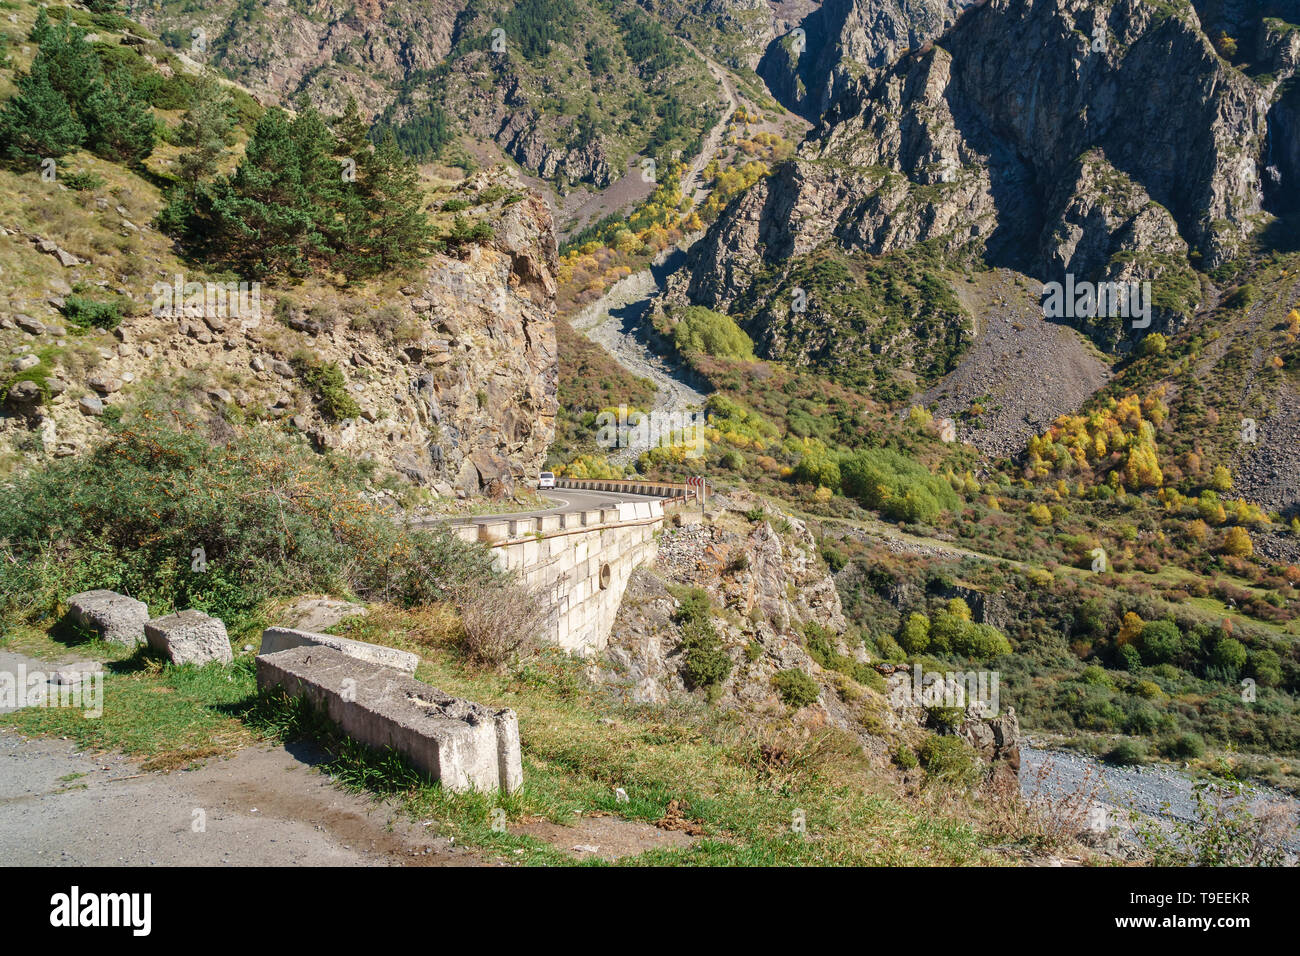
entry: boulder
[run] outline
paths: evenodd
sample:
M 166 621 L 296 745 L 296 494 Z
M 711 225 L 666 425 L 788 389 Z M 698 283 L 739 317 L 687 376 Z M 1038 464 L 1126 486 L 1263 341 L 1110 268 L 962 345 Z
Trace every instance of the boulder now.
M 332 627 L 349 617 L 367 614 L 367 610 L 364 606 L 349 602 L 331 598 L 315 598 L 305 597 L 296 601 L 283 611 L 284 617 L 295 630 L 313 633 Z
M 195 610 L 184 610 L 147 622 L 143 628 L 149 647 L 168 657 L 173 664 L 205 664 L 215 660 L 228 665 L 234 659 L 224 623 L 219 619 Z
M 16 383 L 9 389 L 7 397 L 10 403 L 20 406 L 32 406 L 40 404 L 43 400 L 43 394 L 40 386 L 36 381 L 24 380 Z
M 18 314 L 14 316 L 14 321 L 20 329 L 33 335 L 41 335 L 47 333 L 47 327 L 39 321 L 25 314 Z
M 149 619 L 148 607 L 145 603 L 111 591 L 102 589 L 74 594 L 68 601 L 68 617 L 77 625 L 95 631 L 106 641 L 132 646 L 142 643 L 145 639 L 144 625 Z

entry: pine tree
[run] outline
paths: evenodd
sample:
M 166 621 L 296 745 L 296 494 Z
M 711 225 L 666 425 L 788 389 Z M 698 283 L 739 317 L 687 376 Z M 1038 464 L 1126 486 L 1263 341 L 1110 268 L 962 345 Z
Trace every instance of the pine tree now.
M 390 132 L 375 148 L 369 183 L 370 207 L 373 217 L 368 240 L 370 255 L 377 269 L 392 269 L 403 265 L 414 264 L 428 256 L 433 240 L 433 230 L 422 208 L 424 201 L 415 165 L 405 157 Z
M 118 70 L 107 76 L 102 84 L 90 94 L 81 113 L 88 132 L 88 143 L 94 152 L 107 159 L 125 163 L 137 162 L 152 152 L 157 132 L 156 123 L 149 107 L 137 94 L 129 76 L 125 71 Z
M 85 140 L 87 133 L 70 108 L 65 98 L 51 83 L 46 63 L 38 55 L 29 73 L 18 80 L 18 91 L 0 110 L 0 146 L 8 159 L 36 161 L 44 157 L 59 157 L 77 148 Z
M 139 96 L 127 71 L 117 70 L 107 77 L 84 31 L 67 18 L 53 25 L 42 7 L 30 35 L 38 47 L 30 72 L 18 80 L 18 93 L 0 112 L 0 141 L 9 157 L 59 156 L 83 144 L 108 159 L 127 162 L 139 160 L 152 150 L 157 128 L 148 105 Z
M 178 186 L 165 214 L 172 222 L 187 221 L 190 240 L 198 247 L 208 240 L 209 254 L 254 273 L 286 271 L 300 275 L 317 266 L 335 269 L 351 280 L 422 260 L 432 250 L 432 230 L 422 209 L 423 197 L 415 165 L 404 156 L 390 133 L 376 148 L 369 145 L 369 130 L 352 102 L 341 118 L 328 125 L 317 111 L 304 103 L 292 121 L 281 109 L 264 114 L 234 175 L 220 178 L 197 192 L 197 215 L 186 211 Z
M 339 191 L 331 179 L 339 170 L 330 154 L 334 141 L 316 111 L 307 108 L 292 122 L 283 110 L 271 109 L 261 118 L 236 173 L 215 182 L 207 208 L 213 220 L 213 250 L 219 257 L 242 266 L 252 274 L 286 271 L 299 275 L 308 272 L 313 261 L 327 259 L 331 249 L 329 239 L 339 231 L 331 206 Z
M 75 25 L 69 16 L 56 25 L 42 24 L 40 15 L 32 32 L 32 39 L 38 43 L 37 58 L 45 61 L 51 84 L 64 95 L 70 107 L 79 114 L 80 121 L 86 126 L 87 119 L 82 111 L 92 95 L 103 84 L 103 68 L 91 45 L 86 42 L 86 32 Z
M 209 79 L 202 82 L 196 87 L 191 105 L 182 118 L 178 132 L 178 142 L 190 148 L 177 159 L 178 178 L 192 190 L 217 176 L 219 162 L 230 144 L 234 125 L 234 105 L 229 93 L 216 82 Z

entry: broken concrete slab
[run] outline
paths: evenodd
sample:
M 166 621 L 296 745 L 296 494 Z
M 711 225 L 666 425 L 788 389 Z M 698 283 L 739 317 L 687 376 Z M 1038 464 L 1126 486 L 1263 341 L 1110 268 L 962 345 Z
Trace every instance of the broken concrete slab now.
M 413 675 L 420 658 L 414 653 L 331 635 L 285 627 L 271 627 L 264 631 L 259 655 L 271 654 L 291 648 L 303 646 L 319 646 L 328 647 L 359 660 L 395 669 Z
M 76 624 L 96 632 L 106 641 L 132 646 L 145 642 L 144 624 L 149 620 L 148 608 L 145 603 L 108 590 L 98 589 L 73 595 L 68 600 L 68 617 Z
M 233 655 L 224 623 L 219 619 L 195 610 L 184 610 L 149 621 L 144 627 L 145 636 L 150 647 L 166 656 L 174 665 L 191 664 L 202 665 L 215 661 L 225 664 L 233 663 Z
M 374 748 L 391 748 L 410 760 L 411 764 L 450 791 L 513 791 L 523 784 L 517 717 L 511 709 L 495 710 L 444 693 L 431 686 L 388 668 L 353 657 L 333 648 L 312 644 L 259 655 L 256 661 L 258 689 L 263 693 L 278 689 L 294 697 L 304 697 L 353 739 Z

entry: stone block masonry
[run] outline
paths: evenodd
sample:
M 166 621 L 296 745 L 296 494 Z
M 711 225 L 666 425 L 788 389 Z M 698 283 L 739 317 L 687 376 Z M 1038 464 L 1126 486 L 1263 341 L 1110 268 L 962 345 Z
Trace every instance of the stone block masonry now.
M 526 585 L 539 589 L 555 610 L 542 638 L 571 652 L 591 657 L 604 649 L 630 575 L 637 567 L 654 561 L 657 553 L 656 535 L 670 510 L 677 521 L 697 508 L 703 490 L 682 483 L 617 480 L 559 479 L 557 487 L 651 496 L 657 500 L 625 501 L 603 509 L 498 519 L 457 525 L 452 530 L 465 541 L 484 543 L 494 551 L 498 568 L 515 572 Z
M 512 792 L 522 786 L 522 767 L 517 717 L 511 709 L 494 710 L 444 693 L 401 672 L 325 646 L 306 644 L 256 657 L 258 691 L 282 690 L 293 697 L 304 697 L 350 737 L 373 748 L 391 747 L 427 776 L 452 791 Z
M 414 653 L 331 635 L 284 627 L 270 627 L 263 632 L 260 654 L 264 655 L 302 646 L 323 646 L 366 662 L 388 667 L 413 675 L 420 659 Z
M 623 502 L 614 508 L 495 521 L 459 527 L 456 532 L 469 540 L 478 540 L 493 549 L 498 569 L 515 572 L 525 585 L 539 590 L 553 605 L 554 611 L 544 639 L 571 652 L 590 656 L 604 649 L 630 575 L 637 567 L 654 561 L 657 545 L 655 534 L 665 521 L 663 501 Z

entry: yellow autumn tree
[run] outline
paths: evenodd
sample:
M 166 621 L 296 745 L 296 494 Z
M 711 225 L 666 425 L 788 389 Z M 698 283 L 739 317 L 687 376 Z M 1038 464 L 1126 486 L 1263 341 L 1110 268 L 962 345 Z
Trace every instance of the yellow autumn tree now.
M 1253 545 L 1249 533 L 1243 528 L 1236 525 L 1227 530 L 1224 540 L 1223 550 L 1233 556 L 1245 558 L 1253 555 Z

